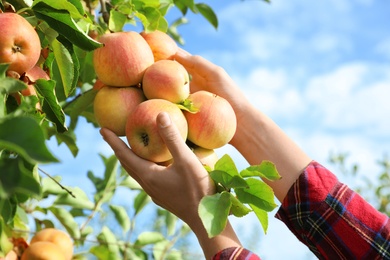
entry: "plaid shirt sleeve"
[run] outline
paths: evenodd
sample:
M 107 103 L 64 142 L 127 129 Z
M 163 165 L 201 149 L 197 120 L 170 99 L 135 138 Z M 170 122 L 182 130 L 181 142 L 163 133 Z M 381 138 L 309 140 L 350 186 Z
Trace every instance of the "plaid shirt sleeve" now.
M 389 217 L 379 212 L 368 203 L 358 194 L 350 189 L 344 184 L 340 183 L 332 172 L 313 160 L 305 169 L 296 182 L 290 189 L 279 210 L 276 217 L 283 221 L 299 240 L 309 247 L 312 252 L 320 259 L 390 259 L 390 224 Z M 237 259 L 259 260 L 258 256 L 243 248 L 227 248 L 215 255 L 212 260 Z
M 308 246 L 311 251 L 320 259 L 390 259 L 390 224 L 389 217 L 379 212 L 374 208 L 359 195 L 337 180 L 334 174 L 313 160 L 307 167 L 289 191 L 278 212 L 275 216 L 283 221 L 299 240 Z

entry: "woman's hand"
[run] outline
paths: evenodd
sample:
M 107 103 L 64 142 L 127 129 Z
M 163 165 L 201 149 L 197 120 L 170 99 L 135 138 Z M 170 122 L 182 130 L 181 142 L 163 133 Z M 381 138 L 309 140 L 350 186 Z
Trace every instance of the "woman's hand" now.
M 111 146 L 122 165 L 125 169 L 142 187 L 155 203 L 171 212 L 187 223 L 196 235 L 204 253 L 207 259 L 211 259 L 216 253 L 223 249 L 230 247 L 237 247 L 241 245 L 234 231 L 229 222 L 223 232 L 215 237 L 209 238 L 198 214 L 198 206 L 201 199 L 207 195 L 211 195 L 215 193 L 215 186 L 208 173 L 195 155 L 189 148 L 183 140 L 177 128 L 171 121 L 167 113 L 163 112 L 158 115 L 157 120 L 159 127 L 160 134 L 171 153 L 173 157 L 173 163 L 166 167 L 143 159 L 134 154 L 128 146 L 119 138 L 114 133 L 107 129 L 101 129 L 101 133 L 105 141 Z
M 173 163 L 166 167 L 143 159 L 134 154 L 130 148 L 119 138 L 112 132 L 107 129 L 101 129 L 101 133 L 105 141 L 111 146 L 122 165 L 129 175 L 135 179 L 150 196 L 155 203 L 171 212 L 190 225 L 194 218 L 194 214 L 198 215 L 198 205 L 203 196 L 215 193 L 215 186 L 210 178 L 208 173 L 192 151 L 189 148 L 183 140 L 176 127 L 171 121 L 168 114 L 163 112 L 158 115 L 157 120 L 161 136 L 165 142 L 173 157 Z

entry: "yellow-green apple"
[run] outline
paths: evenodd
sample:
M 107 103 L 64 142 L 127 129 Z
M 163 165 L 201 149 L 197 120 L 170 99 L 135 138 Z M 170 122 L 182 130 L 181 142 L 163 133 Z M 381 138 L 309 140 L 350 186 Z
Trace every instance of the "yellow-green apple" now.
M 98 41 L 105 45 L 93 51 L 93 62 L 95 71 L 98 77 L 104 84 L 115 87 L 124 87 L 133 86 L 141 83 L 144 72 L 154 61 L 153 54 L 149 46 L 142 36 L 139 33 L 132 31 L 126 32 L 117 32 L 104 34 L 98 38 Z
M 152 51 L 154 56 L 154 61 L 168 59 L 172 60 L 178 49 L 178 47 L 175 41 L 167 34 L 161 31 L 157 30 L 156 31 L 150 32 L 146 32 L 144 31 L 140 33 L 142 37 L 146 40 Z
M 139 104 L 129 115 L 126 126 L 126 136 L 129 144 L 133 152 L 142 158 L 155 162 L 164 162 L 170 160 L 172 156 L 160 135 L 158 131 L 158 126 L 156 120 L 159 113 L 164 112 L 168 113 L 173 123 L 176 125 L 180 132 L 181 137 L 185 140 L 188 132 L 188 128 L 186 120 L 180 108 L 175 104 L 169 101 L 162 99 L 150 99 Z
M 236 120 L 236 116 L 233 109 L 227 100 L 219 96 L 207 91 L 202 90 L 190 94 L 188 99 L 198 111 L 195 114 L 187 111 L 183 111 L 184 114 L 188 123 L 188 140 L 199 146 L 209 149 L 215 149 L 221 147 L 229 142 L 233 137 L 235 133 L 237 124 Z
M 180 103 L 184 101 L 190 94 L 189 83 L 189 75 L 186 69 L 181 64 L 176 61 L 172 60 L 159 60 L 147 68 L 144 75 L 142 82 L 142 86 L 145 96 L 149 99 L 165 99 L 174 103 Z
M 40 40 L 33 26 L 23 17 L 15 13 L 11 13 L 0 13 L 0 63 L 8 63 L 9 65 L 8 70 L 15 71 L 21 75 L 32 68 L 37 62 L 40 56 L 41 48 Z
M 119 136 L 125 136 L 125 130 L 127 118 L 131 112 L 135 109 L 135 107 L 146 99 L 141 89 L 134 87 L 120 87 L 122 88 L 107 86 L 103 86 L 97 93 L 94 100 L 94 113 L 97 123 L 102 127 L 109 129 Z
M 214 168 L 215 163 L 219 160 L 218 156 L 214 150 L 215 149 L 207 149 L 199 146 L 195 146 L 192 150 L 197 157 L 203 165 L 209 167 L 212 171 Z
M 54 228 L 45 228 L 36 233 L 32 238 L 30 242 L 30 247 L 36 243 L 45 242 L 49 242 L 57 246 L 62 253 L 63 259 L 70 260 L 72 259 L 73 253 L 73 242 L 69 235 L 65 232 L 61 230 Z M 51 259 L 56 259 L 53 255 Z

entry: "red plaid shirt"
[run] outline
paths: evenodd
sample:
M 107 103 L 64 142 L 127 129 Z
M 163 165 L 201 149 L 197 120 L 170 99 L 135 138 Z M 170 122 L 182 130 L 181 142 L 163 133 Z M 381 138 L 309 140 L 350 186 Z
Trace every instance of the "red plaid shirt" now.
M 306 168 L 296 182 L 290 189 L 279 210 L 276 217 L 283 221 L 299 240 L 303 243 L 320 259 L 390 259 L 390 224 L 389 217 L 379 212 L 368 203 L 358 194 L 350 189 L 344 184 L 340 183 L 332 173 L 314 160 Z M 226 259 L 237 259 L 256 260 L 260 258 L 246 249 L 239 250 L 232 248 L 227 248 L 214 256 L 213 260 Z

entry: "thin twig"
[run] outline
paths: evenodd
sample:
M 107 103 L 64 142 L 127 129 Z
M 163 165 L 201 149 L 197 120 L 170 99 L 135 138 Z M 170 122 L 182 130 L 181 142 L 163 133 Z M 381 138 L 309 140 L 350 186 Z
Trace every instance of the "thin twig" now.
M 39 172 L 40 171 L 55 182 L 57 184 L 70 195 L 74 198 L 76 198 L 76 196 L 68 189 L 62 185 L 50 175 L 42 169 L 38 167 Z

